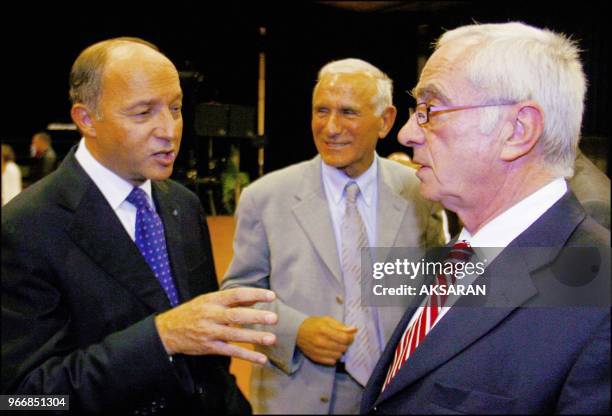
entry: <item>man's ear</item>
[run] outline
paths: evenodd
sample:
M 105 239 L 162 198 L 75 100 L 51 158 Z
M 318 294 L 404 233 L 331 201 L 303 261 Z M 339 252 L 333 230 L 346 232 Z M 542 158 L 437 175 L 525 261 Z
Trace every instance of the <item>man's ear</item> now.
M 542 109 L 536 102 L 530 101 L 518 103 L 518 110 L 510 123 L 506 125 L 502 131 L 502 137 L 505 137 L 501 154 L 502 159 L 509 162 L 515 160 L 528 154 L 538 142 L 542 134 L 544 125 L 544 114 Z
M 396 108 L 392 105 L 385 109 L 381 115 L 381 125 L 378 134 L 380 139 L 385 138 L 391 129 L 395 121 L 396 116 L 397 112 Z
M 73 121 L 76 125 L 83 136 L 88 137 L 96 137 L 96 130 L 93 124 L 93 119 L 94 115 L 86 106 L 80 103 L 77 103 L 72 106 L 70 114 Z

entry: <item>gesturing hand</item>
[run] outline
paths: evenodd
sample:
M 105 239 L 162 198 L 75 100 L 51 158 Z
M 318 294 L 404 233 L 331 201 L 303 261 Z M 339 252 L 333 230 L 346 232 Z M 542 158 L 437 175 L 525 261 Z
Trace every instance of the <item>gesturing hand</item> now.
M 262 364 L 267 361 L 267 357 L 261 353 L 230 344 L 228 342 L 243 342 L 267 345 L 275 344 L 276 339 L 275 335 L 271 333 L 236 327 L 233 325 L 252 324 L 275 324 L 278 316 L 273 312 L 258 310 L 246 307 L 259 302 L 269 302 L 275 299 L 274 292 L 264 289 L 243 287 L 208 293 L 195 298 L 159 315 L 155 319 L 156 326 L 163 344 L 169 354 L 205 355 L 214 354 L 230 356 Z

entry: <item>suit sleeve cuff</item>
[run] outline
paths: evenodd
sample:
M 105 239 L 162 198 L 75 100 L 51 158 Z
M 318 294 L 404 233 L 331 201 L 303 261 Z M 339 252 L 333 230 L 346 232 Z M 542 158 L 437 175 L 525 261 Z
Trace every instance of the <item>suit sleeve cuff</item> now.
M 278 315 L 278 323 L 273 326 L 257 326 L 257 330 L 263 330 L 271 332 L 276 335 L 276 343 L 272 346 L 262 346 L 258 345 L 257 349 L 268 357 L 270 361 L 284 372 L 288 374 L 292 374 L 300 367 L 303 357 L 296 344 L 298 330 L 303 321 L 309 316 L 295 309 L 289 307 L 283 303 L 277 300 L 274 308 L 272 308 Z

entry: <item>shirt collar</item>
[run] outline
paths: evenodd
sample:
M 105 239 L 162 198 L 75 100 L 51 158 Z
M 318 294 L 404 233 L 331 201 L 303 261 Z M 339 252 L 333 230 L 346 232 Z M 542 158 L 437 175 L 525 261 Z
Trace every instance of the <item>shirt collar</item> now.
M 505 247 L 528 228 L 562 197 L 567 191 L 567 184 L 563 178 L 557 178 L 497 216 L 473 235 L 463 227 L 458 240 L 466 240 L 474 247 Z
M 321 158 L 323 180 L 331 194 L 329 196 L 333 203 L 337 205 L 341 202 L 344 195 L 344 190 L 348 182 L 354 181 L 358 184 L 363 200 L 368 208 L 374 202 L 375 190 L 378 167 L 378 156 L 376 153 L 373 161 L 369 168 L 357 178 L 352 178 L 347 175 L 341 170 L 326 164 Z
M 95 159 L 88 149 L 84 139 L 81 139 L 75 154 L 76 159 L 100 190 L 113 209 L 116 210 L 125 200 L 132 190 L 134 186 L 103 165 Z M 151 181 L 147 179 L 140 187 L 147 195 L 150 204 L 153 206 Z

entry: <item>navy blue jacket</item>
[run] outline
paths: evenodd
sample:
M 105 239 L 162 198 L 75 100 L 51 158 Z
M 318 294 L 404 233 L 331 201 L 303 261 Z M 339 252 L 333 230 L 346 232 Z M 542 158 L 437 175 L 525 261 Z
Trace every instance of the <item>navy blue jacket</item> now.
M 563 247 L 584 246 L 604 247 L 600 265 L 605 275 L 600 293 L 609 303 L 610 233 L 586 214 L 572 193 L 570 191 L 496 257 L 478 279 L 496 288 L 495 307 L 467 306 L 457 303 L 431 331 L 403 366 L 381 396 L 380 391 L 399 340 L 416 308 L 409 308 L 398 325 L 366 386 L 361 405 L 361 413 L 419 414 L 564 413 L 610 413 L 610 307 L 579 306 L 563 307 L 565 300 L 554 297 L 572 296 L 572 289 L 563 294 L 546 279 L 561 280 L 571 284 L 576 268 L 567 263 L 567 256 L 559 255 Z M 516 250 L 517 247 L 545 247 L 545 250 Z M 577 259 L 577 265 L 587 259 Z

